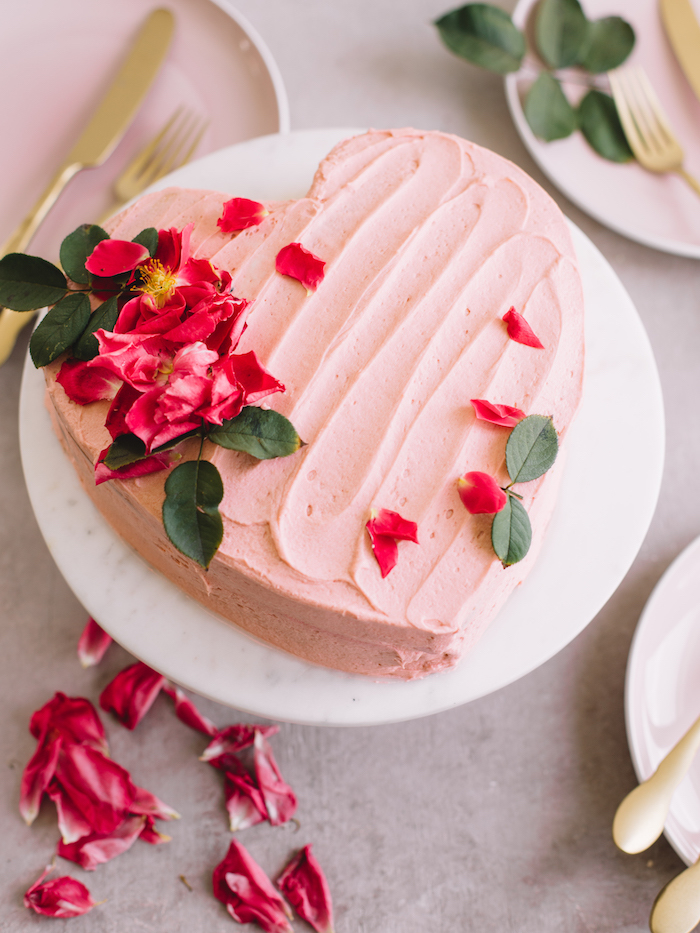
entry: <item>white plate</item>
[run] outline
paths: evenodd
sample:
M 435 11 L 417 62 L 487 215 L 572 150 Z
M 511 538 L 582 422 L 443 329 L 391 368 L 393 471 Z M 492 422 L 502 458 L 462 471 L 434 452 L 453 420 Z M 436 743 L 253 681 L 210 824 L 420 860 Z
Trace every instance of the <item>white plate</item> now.
M 0 4 L 0 35 L 3 39 L 0 60 L 0 85 L 3 89 L 3 144 L 0 148 L 0 175 L 6 182 L 0 186 L 0 244 L 7 238 L 36 201 L 82 131 L 128 51 L 128 46 L 152 7 L 141 0 L 24 0 Z M 289 129 L 288 102 L 276 64 L 255 30 L 224 0 L 167 0 L 176 20 L 174 37 L 166 59 L 130 129 L 105 165 L 82 172 L 73 178 L 31 244 L 31 252 L 56 260 L 61 239 L 79 224 L 99 219 L 111 205 L 109 190 L 120 171 L 181 105 L 211 120 L 197 152 L 202 155 L 248 138 Z
M 584 402 L 569 435 L 567 461 L 559 500 L 540 559 L 525 583 L 515 592 L 476 648 L 457 669 L 413 682 L 378 682 L 313 666 L 259 643 L 211 615 L 146 566 L 107 526 L 82 490 L 52 431 L 42 402 L 43 376 L 26 364 L 20 418 L 22 459 L 32 503 L 45 539 L 63 575 L 88 611 L 129 651 L 182 684 L 226 704 L 269 718 L 316 724 L 371 724 L 409 719 L 457 706 L 504 686 L 546 661 L 581 631 L 613 593 L 638 551 L 655 507 L 662 470 L 664 435 L 661 392 L 652 352 L 637 313 L 617 277 L 589 240 L 571 225 L 582 271 L 587 309 L 587 355 Z M 335 142 L 351 133 L 347 130 L 320 130 L 252 140 L 208 156 L 171 176 L 175 184 L 218 189 L 258 199 L 278 199 L 305 193 L 318 162 Z
M 663 758 L 678 741 L 700 714 L 700 545 L 699 537 L 683 551 L 666 572 L 654 590 L 645 608 L 636 631 L 629 658 L 626 683 L 626 714 L 628 739 L 636 773 L 640 782 L 650 776 Z M 700 759 L 696 758 L 688 774 L 675 792 L 665 830 L 665 834 L 681 858 L 690 865 L 700 857 Z
M 526 65 L 518 72 L 507 76 L 505 83 L 508 103 L 517 129 L 533 157 L 550 180 L 579 207 L 601 223 L 629 238 L 655 248 L 679 255 L 700 258 L 700 199 L 677 175 L 652 175 L 635 162 L 620 165 L 604 160 L 593 151 L 578 132 L 564 140 L 546 143 L 536 138 L 525 120 L 520 100 L 537 73 L 532 65 Z M 644 67 L 685 150 L 687 170 L 700 178 L 700 102 L 696 99 L 675 58 L 660 21 L 657 0 L 583 0 L 583 7 L 589 19 L 618 14 L 628 20 L 635 29 L 637 40 L 629 62 Z M 520 0 L 513 15 L 514 22 L 522 29 L 536 0 Z M 607 90 L 606 77 L 599 76 L 600 87 Z M 692 0 L 695 11 L 700 15 L 700 0 Z M 576 92 L 575 85 L 568 85 L 569 93 Z

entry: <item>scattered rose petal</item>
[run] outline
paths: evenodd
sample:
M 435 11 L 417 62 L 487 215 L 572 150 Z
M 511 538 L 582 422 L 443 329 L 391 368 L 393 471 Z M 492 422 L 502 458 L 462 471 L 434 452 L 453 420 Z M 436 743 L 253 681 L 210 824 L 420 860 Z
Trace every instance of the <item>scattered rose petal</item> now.
M 32 715 L 29 728 L 32 735 L 38 739 L 47 735 L 48 730 L 53 730 L 67 742 L 88 745 L 95 749 L 106 753 L 108 749 L 104 728 L 94 707 L 89 700 L 79 697 L 69 697 L 58 691 L 50 701 Z
M 241 230 L 260 224 L 269 213 L 262 203 L 244 198 L 233 198 L 223 204 L 223 213 L 216 223 L 223 232 L 233 232 Z
M 74 359 L 65 359 L 56 377 L 56 381 L 61 385 L 69 399 L 82 406 L 86 405 L 99 400 L 110 400 L 114 398 L 120 386 L 120 381 L 113 372 L 98 365 L 89 366 L 87 362 Z
M 491 475 L 481 472 L 475 471 L 466 474 L 458 480 L 458 492 L 464 506 L 471 514 L 491 514 L 501 511 L 506 503 L 508 497 Z
M 93 618 L 89 618 L 78 642 L 78 655 L 81 665 L 85 668 L 98 664 L 102 659 L 113 639 L 99 625 Z
M 535 348 L 544 349 L 543 345 L 523 316 L 516 312 L 512 306 L 507 313 L 503 316 L 503 320 L 507 323 L 507 330 L 509 338 L 517 342 Z
M 225 857 L 213 872 L 213 892 L 216 898 L 224 904 L 231 917 L 241 923 L 255 922 L 259 924 L 266 933 L 291 933 L 292 929 L 287 918 L 292 916 L 285 902 L 261 868 L 252 858 L 243 846 L 233 839 Z
M 276 258 L 276 268 L 277 272 L 297 279 L 307 289 L 307 293 L 313 292 L 324 278 L 325 262 L 312 254 L 299 243 L 291 243 L 281 249 Z
M 150 818 L 154 818 L 166 821 L 176 819 L 180 819 L 180 814 L 153 794 L 143 788 L 135 787 L 135 791 L 134 798 L 129 807 L 129 813 L 139 815 L 145 815 Z
M 158 845 L 170 842 L 172 837 L 161 833 L 156 828 L 154 818 L 147 815 L 143 828 L 139 834 L 139 838 L 146 843 L 153 845 Z
M 139 837 L 146 826 L 147 820 L 146 816 L 133 816 L 124 820 L 110 833 L 105 834 L 93 833 L 82 837 L 70 844 L 60 840 L 57 847 L 57 854 L 61 857 L 74 862 L 87 870 L 94 870 L 98 865 L 106 862 L 128 850 Z
M 268 815 L 265 801 L 261 792 L 242 764 L 234 755 L 229 754 L 225 756 L 226 763 L 224 768 L 226 807 L 228 813 L 231 833 L 246 828 L 268 819 Z
M 322 870 L 311 851 L 311 845 L 306 845 L 289 863 L 277 880 L 277 885 L 301 918 L 311 925 L 319 933 L 333 933 L 332 901 L 329 888 Z
M 398 558 L 398 551 L 397 540 L 404 540 L 418 543 L 416 523 L 405 519 L 396 512 L 385 509 L 372 509 L 366 527 L 370 537 L 373 552 L 379 566 L 382 578 L 386 577 L 395 566 Z
M 136 662 L 123 670 L 104 688 L 99 699 L 102 710 L 113 713 L 126 728 L 133 730 L 151 707 L 166 680 L 164 676 L 153 670 L 142 662 Z
M 483 399 L 471 399 L 477 418 L 494 424 L 512 428 L 526 417 L 525 413 L 518 408 L 502 404 L 495 404 Z
M 27 825 L 31 825 L 38 814 L 42 799 L 54 775 L 62 740 L 60 735 L 54 735 L 46 741 L 40 741 L 34 754 L 24 769 L 21 781 L 19 810 Z
M 261 731 L 256 730 L 254 741 L 254 763 L 257 782 L 266 806 L 268 818 L 272 825 L 279 825 L 286 822 L 293 816 L 297 806 L 296 796 L 289 785 L 284 781 L 274 758 L 271 747 Z
M 256 732 L 260 732 L 264 737 L 268 738 L 274 735 L 279 731 L 279 726 L 272 725 L 234 724 L 219 731 L 204 751 L 199 760 L 212 763 L 216 767 L 214 760 L 227 753 L 235 754 L 253 745 Z
M 189 727 L 209 736 L 215 736 L 218 731 L 214 723 L 200 713 L 195 705 L 179 687 L 166 683 L 162 690 L 174 701 L 176 716 Z
M 99 242 L 85 263 L 85 268 L 93 275 L 101 277 L 113 277 L 134 269 L 141 263 L 150 258 L 149 250 L 140 244 L 122 240 L 112 239 L 106 239 Z
M 38 879 L 27 891 L 24 896 L 24 906 L 42 915 L 61 918 L 67 918 L 83 915 L 90 911 L 98 903 L 93 901 L 87 888 L 80 882 L 68 876 L 62 876 L 47 882 L 42 881 L 53 869 L 53 865 L 49 865 Z

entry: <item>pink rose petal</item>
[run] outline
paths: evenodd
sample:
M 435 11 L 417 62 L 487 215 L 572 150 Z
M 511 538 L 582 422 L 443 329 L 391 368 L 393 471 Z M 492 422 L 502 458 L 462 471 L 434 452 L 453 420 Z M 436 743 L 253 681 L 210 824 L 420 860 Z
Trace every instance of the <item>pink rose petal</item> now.
M 279 730 L 279 726 L 272 725 L 235 724 L 220 730 L 204 751 L 199 760 L 214 763 L 214 760 L 225 754 L 230 753 L 234 754 L 252 746 L 254 742 L 256 732 L 260 732 L 266 738 L 273 737 Z
M 325 262 L 307 250 L 299 243 L 294 242 L 287 245 L 280 250 L 276 258 L 276 270 L 280 273 L 297 279 L 307 289 L 307 293 L 313 292 L 324 278 Z
M 223 204 L 223 212 L 217 223 L 222 232 L 233 232 L 242 230 L 252 226 L 259 225 L 269 213 L 262 203 L 244 198 L 233 198 Z
M 280 825 L 291 819 L 296 810 L 297 804 L 296 796 L 291 788 L 283 779 L 274 758 L 271 747 L 261 731 L 256 730 L 254 741 L 254 765 L 258 786 L 264 799 L 269 821 L 273 825 Z
M 176 716 L 183 722 L 191 728 L 209 736 L 215 736 L 218 731 L 214 723 L 200 713 L 195 705 L 179 687 L 166 683 L 162 690 L 174 701 Z
M 149 710 L 166 681 L 165 677 L 141 662 L 136 662 L 123 670 L 104 688 L 99 699 L 101 708 L 107 712 L 112 712 L 126 728 L 133 730 Z
M 93 618 L 89 618 L 87 623 L 80 637 L 77 650 L 81 665 L 85 668 L 98 664 L 102 659 L 112 641 L 111 636 L 106 633 Z
M 154 818 L 167 821 L 175 819 L 180 819 L 180 814 L 153 794 L 143 788 L 135 787 L 135 795 L 129 807 L 130 814 L 144 815 L 150 818 Z
M 150 258 L 149 250 L 140 244 L 122 240 L 106 239 L 99 242 L 85 263 L 85 268 L 93 275 L 101 277 L 109 277 L 116 276 L 134 269 L 141 263 Z
M 376 560 L 379 566 L 382 578 L 384 578 L 393 570 L 397 563 L 398 559 L 398 546 L 397 542 L 393 537 L 386 535 L 378 535 L 368 529 L 370 536 L 372 549 Z
M 398 547 L 396 542 L 400 540 L 418 543 L 416 523 L 405 519 L 398 513 L 387 509 L 372 509 L 366 526 L 370 539 L 373 552 L 379 566 L 382 578 L 386 577 L 395 566 L 398 559 Z
M 493 477 L 483 472 L 474 471 L 467 473 L 458 480 L 458 491 L 462 502 L 467 510 L 472 514 L 491 514 L 501 511 L 506 504 L 507 496 Z
M 525 413 L 518 408 L 502 404 L 495 404 L 483 399 L 471 399 L 477 418 L 494 424 L 511 428 L 516 426 L 520 421 L 526 417 Z
M 108 861 L 128 850 L 139 837 L 146 825 L 147 817 L 139 815 L 126 818 L 111 832 L 103 834 L 95 833 L 82 837 L 71 843 L 67 843 L 62 840 L 58 843 L 57 854 L 61 857 L 74 862 L 87 870 L 94 870 L 98 865 Z
M 152 845 L 160 845 L 171 841 L 171 837 L 158 831 L 155 826 L 154 818 L 150 816 L 146 816 L 146 821 L 139 835 L 140 840 Z
M 62 876 L 47 882 L 42 881 L 54 868 L 50 864 L 38 879 L 27 891 L 24 896 L 24 906 L 42 915 L 51 917 L 66 918 L 83 915 L 90 911 L 97 903 L 93 901 L 87 888 L 80 882 L 68 876 Z
M 225 788 L 226 808 L 229 815 L 229 822 L 231 832 L 247 828 L 268 819 L 268 813 L 262 793 L 239 760 L 232 754 L 228 754 L 217 760 L 223 764 L 225 780 Z
M 120 381 L 113 372 L 98 365 L 89 366 L 87 362 L 74 359 L 65 359 L 56 377 L 56 381 L 61 385 L 69 399 L 82 406 L 101 400 L 109 400 L 114 398 L 120 386 Z
M 220 864 L 213 871 L 213 892 L 215 897 L 224 904 L 230 915 L 240 923 L 256 922 L 267 933 L 292 933 L 288 919 L 291 915 L 286 904 L 258 864 L 254 861 L 245 848 L 234 839 L 230 844 L 227 854 Z
M 38 739 L 46 736 L 48 730 L 53 730 L 67 742 L 89 745 L 98 750 L 106 753 L 108 749 L 104 728 L 94 707 L 89 700 L 80 697 L 70 698 L 58 691 L 50 701 L 32 715 L 29 728 L 32 735 Z
M 21 781 L 19 810 L 27 825 L 31 825 L 38 814 L 43 796 L 47 789 L 54 775 L 62 740 L 60 735 L 53 733 L 51 737 L 40 741 L 34 754 L 24 769 Z
M 509 338 L 517 342 L 535 348 L 544 349 L 543 345 L 523 316 L 516 312 L 512 306 L 507 313 L 503 316 L 503 320 L 507 323 L 507 330 Z
M 301 918 L 308 923 L 319 933 L 333 933 L 332 901 L 329 888 L 323 872 L 311 851 L 311 845 L 306 845 L 290 862 L 277 880 L 277 885 Z

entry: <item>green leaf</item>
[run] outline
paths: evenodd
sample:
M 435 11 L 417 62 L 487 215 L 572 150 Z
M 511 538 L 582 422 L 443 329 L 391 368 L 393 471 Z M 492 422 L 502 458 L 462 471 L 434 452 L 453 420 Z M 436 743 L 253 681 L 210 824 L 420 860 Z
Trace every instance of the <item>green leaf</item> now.
M 528 514 L 520 502 L 510 494 L 503 509 L 494 516 L 492 527 L 492 543 L 494 551 L 505 567 L 518 562 L 524 558 L 528 552 L 531 544 L 532 534 L 531 526 Z
M 152 226 L 143 230 L 133 238 L 132 242 L 137 243 L 147 248 L 152 258 L 155 254 L 158 245 L 158 230 Z
M 30 354 L 36 368 L 40 368 L 52 362 L 78 339 L 85 329 L 90 317 L 90 303 L 86 294 L 71 292 L 51 308 L 33 333 L 30 342 Z
M 85 285 L 89 283 L 90 276 L 85 267 L 85 262 L 92 253 L 98 243 L 105 239 L 109 239 L 109 234 L 97 225 L 84 224 L 80 226 L 62 241 L 60 249 L 60 261 L 64 271 L 69 278 L 76 283 Z
M 588 38 L 588 22 L 578 0 L 540 0 L 535 23 L 535 39 L 538 50 L 543 60 L 552 68 L 565 68 L 578 62 L 583 47 Z
M 585 95 L 579 106 L 579 122 L 582 133 L 588 142 L 599 155 L 611 161 L 621 163 L 630 161 L 634 156 L 625 136 L 613 99 L 602 92 L 592 89 Z
M 303 443 L 289 420 L 274 410 L 260 408 L 253 406 L 245 406 L 236 418 L 225 420 L 221 426 L 216 426 L 207 434 L 207 439 L 225 448 L 245 452 L 259 459 L 268 459 L 286 456 L 292 454 L 298 450 Z
M 635 34 L 631 25 L 619 16 L 611 16 L 588 23 L 587 39 L 580 50 L 578 64 L 591 73 L 601 73 L 619 67 L 627 58 L 635 45 Z
M 119 314 L 117 296 L 112 296 L 104 302 L 91 314 L 86 328 L 73 349 L 73 354 L 76 358 L 84 361 L 89 360 L 98 355 L 99 345 L 94 333 L 98 328 L 112 332 Z
M 5 307 L 15 311 L 34 311 L 55 303 L 67 293 L 67 282 L 65 277 L 57 267 L 41 258 L 20 253 L 9 253 L 0 260 L 0 307 Z
M 513 23 L 509 15 L 498 7 L 482 3 L 472 3 L 451 11 L 434 22 L 442 40 L 450 50 L 474 64 L 501 75 L 519 70 L 526 48 L 525 38 Z
M 577 127 L 577 117 L 576 112 L 567 99 L 557 79 L 548 72 L 541 72 L 529 90 L 524 103 L 524 113 L 528 123 L 534 134 L 545 141 L 550 141 L 568 137 Z
M 169 539 L 177 549 L 204 567 L 208 567 L 223 538 L 223 523 L 217 506 L 222 501 L 224 489 L 221 477 L 215 466 L 206 460 L 196 460 L 180 464 L 170 474 L 165 484 L 166 497 L 163 506 L 163 523 Z
M 506 445 L 506 467 L 513 483 L 527 482 L 536 479 L 548 470 L 555 461 L 558 451 L 558 439 L 551 417 L 533 414 L 518 423 L 511 432 Z
M 146 458 L 146 446 L 143 440 L 133 434 L 124 434 L 116 438 L 111 444 L 103 461 L 110 470 L 117 470 Z

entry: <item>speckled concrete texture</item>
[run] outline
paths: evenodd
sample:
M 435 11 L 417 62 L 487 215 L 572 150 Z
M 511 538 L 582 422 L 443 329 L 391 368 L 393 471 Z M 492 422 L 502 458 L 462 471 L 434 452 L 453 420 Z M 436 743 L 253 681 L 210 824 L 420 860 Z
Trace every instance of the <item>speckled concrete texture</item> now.
M 683 866 L 664 838 L 641 856 L 625 856 L 613 846 L 609 829 L 616 806 L 635 783 L 625 735 L 623 701 L 625 666 L 635 625 L 652 588 L 671 561 L 700 531 L 700 500 L 693 490 L 700 457 L 697 405 L 700 346 L 700 262 L 651 251 L 599 226 L 552 188 L 527 154 L 509 118 L 501 80 L 455 59 L 442 48 L 430 23 L 450 6 L 438 0 L 240 0 L 236 4 L 263 36 L 279 66 L 290 98 L 292 127 L 411 125 L 456 132 L 511 158 L 541 182 L 606 256 L 630 293 L 649 333 L 660 371 L 667 413 L 667 459 L 659 506 L 638 558 L 611 601 L 573 643 L 537 671 L 497 693 L 453 711 L 413 722 L 373 728 L 339 729 L 284 725 L 272 742 L 280 768 L 299 796 L 298 825 L 254 827 L 241 833 L 240 840 L 271 875 L 281 870 L 293 850 L 310 841 L 328 877 L 335 901 L 337 933 L 439 933 L 450 930 L 506 933 L 643 933 L 656 892 Z M 53 925 L 23 909 L 22 894 L 51 859 L 58 836 L 53 808 L 45 804 L 34 826 L 26 828 L 17 811 L 20 775 L 36 744 L 27 731 L 30 714 L 58 690 L 96 700 L 101 689 L 131 658 L 116 645 L 97 669 L 81 670 L 74 650 L 86 616 L 53 564 L 35 523 L 24 486 L 17 443 L 17 410 L 25 337 L 0 372 L 0 692 L 2 704 L 0 811 L 0 929 L 12 933 Z M 177 721 L 163 696 L 133 734 L 105 716 L 113 757 L 132 771 L 134 779 L 177 809 L 183 818 L 168 827 L 173 842 L 156 848 L 137 842 L 129 852 L 91 873 L 59 860 L 59 870 L 86 882 L 101 906 L 70 925 L 83 933 L 226 933 L 236 926 L 211 894 L 211 871 L 227 850 L 229 839 L 220 775 L 197 759 L 207 741 Z M 202 699 L 200 709 L 222 727 L 239 719 L 235 712 Z

